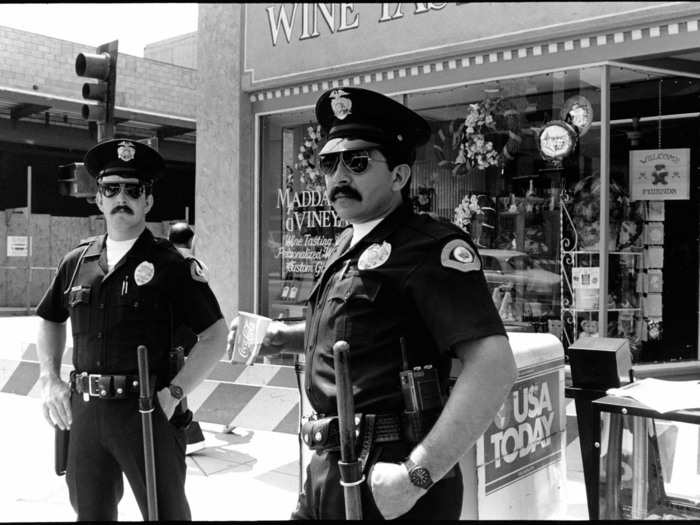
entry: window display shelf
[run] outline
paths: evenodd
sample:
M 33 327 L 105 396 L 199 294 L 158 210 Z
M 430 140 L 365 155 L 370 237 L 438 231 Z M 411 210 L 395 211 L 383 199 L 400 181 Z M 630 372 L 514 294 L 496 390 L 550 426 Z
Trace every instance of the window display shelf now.
M 562 250 L 562 254 L 583 254 L 592 255 L 599 254 L 599 250 L 574 250 L 572 251 Z M 639 256 L 643 255 L 643 251 L 609 251 L 607 255 L 632 255 Z
M 569 308 L 565 307 L 562 309 L 568 312 L 577 312 L 584 313 L 588 312 L 593 313 L 598 313 L 599 308 L 591 309 Z M 610 312 L 637 312 L 637 311 L 641 312 L 643 310 L 638 307 L 636 308 L 608 308 L 607 311 Z

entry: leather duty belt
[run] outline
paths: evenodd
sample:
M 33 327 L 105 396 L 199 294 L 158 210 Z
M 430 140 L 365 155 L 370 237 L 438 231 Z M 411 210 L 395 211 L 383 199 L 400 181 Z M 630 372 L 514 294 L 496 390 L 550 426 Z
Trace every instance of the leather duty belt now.
M 138 376 L 134 375 L 116 375 L 80 373 L 73 371 L 70 375 L 70 382 L 71 390 L 82 395 L 84 400 L 88 401 L 91 397 L 103 399 L 123 399 L 138 396 L 139 392 L 139 385 Z
M 371 437 L 371 441 L 375 443 L 403 441 L 401 421 L 401 417 L 396 414 L 355 414 L 355 429 L 361 443 L 363 436 Z M 319 451 L 332 450 L 338 450 L 340 446 L 339 435 L 338 416 L 323 417 L 315 413 L 302 423 L 302 439 L 310 449 Z M 367 427 L 369 421 L 373 421 L 371 433 Z

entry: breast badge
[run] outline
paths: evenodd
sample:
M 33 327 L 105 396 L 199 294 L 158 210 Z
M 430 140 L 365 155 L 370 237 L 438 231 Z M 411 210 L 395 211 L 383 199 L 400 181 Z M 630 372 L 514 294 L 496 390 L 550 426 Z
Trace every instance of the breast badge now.
M 361 254 L 358 263 L 358 269 L 362 270 L 373 269 L 379 267 L 387 261 L 391 253 L 391 245 L 384 241 L 381 245 L 377 243 L 371 245 Z
M 441 254 L 441 264 L 445 267 L 455 269 L 464 272 L 476 271 L 481 269 L 481 262 L 473 248 L 464 240 L 460 239 L 455 239 L 448 242 L 443 248 Z
M 134 279 L 137 285 L 140 286 L 145 284 L 151 281 L 154 275 L 154 265 L 147 261 L 142 261 L 136 268 L 134 272 Z

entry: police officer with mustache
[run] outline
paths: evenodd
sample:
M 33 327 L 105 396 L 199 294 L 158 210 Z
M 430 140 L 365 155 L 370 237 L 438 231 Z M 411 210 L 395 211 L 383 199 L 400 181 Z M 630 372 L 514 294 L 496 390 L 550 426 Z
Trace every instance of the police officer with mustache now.
M 315 413 L 302 429 L 302 439 L 314 452 L 308 465 L 306 482 L 292 519 L 343 519 L 345 515 L 343 489 L 340 484 L 336 392 L 332 347 L 338 339 L 349 342 L 351 380 L 358 425 L 358 453 L 365 481 L 361 485 L 362 515 L 364 519 L 460 519 L 463 489 L 458 461 L 487 428 L 514 382 L 516 367 L 501 319 L 491 299 L 475 245 L 459 227 L 413 212 L 409 199 L 410 178 L 417 148 L 429 141 L 430 127 L 420 115 L 385 95 L 361 88 L 346 87 L 329 90 L 319 97 L 314 111 L 328 139 L 320 152 L 318 165 L 325 178 L 327 194 L 338 216 L 352 225 L 342 232 L 309 298 L 306 321 L 289 325 L 278 321 L 270 323 L 260 354 L 270 356 L 283 350 L 305 352 L 306 393 Z M 418 395 L 420 410 L 408 406 L 401 380 L 416 369 L 433 378 Z M 448 398 L 448 377 L 453 356 L 464 366 Z M 232 342 L 239 320 L 233 320 L 228 342 Z
M 148 348 L 149 368 L 155 383 L 153 426 L 159 520 L 191 520 L 191 514 L 185 494 L 185 426 L 191 413 L 173 416 L 178 403 L 207 377 L 224 352 L 227 330 L 219 305 L 199 267 L 186 259 L 168 240 L 155 237 L 146 226 L 146 215 L 154 205 L 153 182 L 164 172 L 164 161 L 158 152 L 144 144 L 126 138 L 104 141 L 88 151 L 84 159 L 85 168 L 97 179 L 96 203 L 105 218 L 107 233 L 84 241 L 62 259 L 54 279 L 36 310 L 40 320 L 38 339 L 43 414 L 49 423 L 61 429 L 70 429 L 66 476 L 70 500 L 79 521 L 117 520 L 117 506 L 123 495 L 122 472 L 129 482 L 145 520 L 147 513 L 146 487 L 139 396 L 137 346 L 144 345 Z M 199 338 L 183 368 L 172 378 L 169 360 L 173 328 L 186 324 Z M 68 384 L 61 379 L 60 367 L 65 345 L 67 317 L 71 320 L 73 342 L 72 367 Z

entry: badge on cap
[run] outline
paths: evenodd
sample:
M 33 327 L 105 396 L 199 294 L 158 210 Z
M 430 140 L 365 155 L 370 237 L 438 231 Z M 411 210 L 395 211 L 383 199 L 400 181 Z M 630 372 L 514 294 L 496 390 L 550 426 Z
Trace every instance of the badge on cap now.
M 383 242 L 381 245 L 376 243 L 368 247 L 360 256 L 358 263 L 358 269 L 362 270 L 373 269 L 379 267 L 387 261 L 391 253 L 391 245 L 387 242 Z
M 441 253 L 441 263 L 444 267 L 451 268 L 464 272 L 476 271 L 481 269 L 481 262 L 473 248 L 463 239 L 453 239 L 444 246 Z
M 349 94 L 341 89 L 332 91 L 331 96 L 331 107 L 336 118 L 343 121 L 350 113 L 351 115 L 352 101 L 344 96 Z
M 142 261 L 136 268 L 134 272 L 134 279 L 137 285 L 140 286 L 145 284 L 152 280 L 154 273 L 154 265 L 147 261 Z
M 192 258 L 190 261 L 190 270 L 192 278 L 196 281 L 207 283 L 208 281 L 208 272 L 206 267 L 196 259 Z
M 123 141 L 118 144 L 117 153 L 119 159 L 125 162 L 128 162 L 134 159 L 135 153 L 135 149 L 133 143 L 127 141 Z

